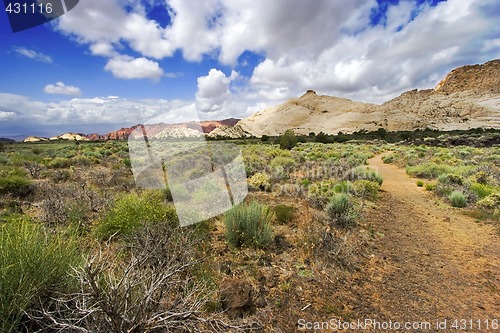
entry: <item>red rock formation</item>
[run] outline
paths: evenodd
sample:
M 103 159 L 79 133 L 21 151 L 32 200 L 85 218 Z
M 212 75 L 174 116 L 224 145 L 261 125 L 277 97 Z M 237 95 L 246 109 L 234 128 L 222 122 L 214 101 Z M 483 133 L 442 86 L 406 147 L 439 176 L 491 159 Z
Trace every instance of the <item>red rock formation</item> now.
M 193 122 L 171 125 L 160 124 L 156 125 L 148 125 L 148 133 L 152 136 L 163 130 L 168 126 L 183 127 L 198 130 L 201 128 L 204 133 L 209 133 L 214 130 L 214 129 L 224 125 L 227 126 L 234 126 L 240 119 L 231 118 L 218 121 L 203 121 L 199 123 Z M 91 140 L 126 140 L 132 131 L 133 131 L 140 125 L 136 125 L 129 128 L 122 128 L 116 131 L 111 132 L 104 134 L 100 134 L 94 133 L 86 136 Z

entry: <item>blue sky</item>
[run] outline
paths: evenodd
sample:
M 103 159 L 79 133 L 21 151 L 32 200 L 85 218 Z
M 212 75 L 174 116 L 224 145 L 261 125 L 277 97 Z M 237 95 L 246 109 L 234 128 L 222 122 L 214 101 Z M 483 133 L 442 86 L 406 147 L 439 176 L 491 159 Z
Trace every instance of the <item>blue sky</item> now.
M 244 117 L 313 89 L 320 93 L 380 104 L 407 90 L 432 88 L 452 69 L 460 65 L 480 63 L 500 57 L 500 4 L 495 0 L 414 0 L 362 0 L 342 1 L 320 0 L 311 1 L 297 0 L 209 0 L 201 2 L 196 0 L 80 0 L 79 4 L 70 12 L 51 22 L 22 32 L 12 33 L 5 12 L 0 12 L 0 137 L 13 137 L 19 139 L 27 135 L 51 136 L 70 131 L 85 132 L 104 132 L 140 123 L 163 114 L 172 122 L 191 121 L 196 111 L 201 119 L 220 119 L 230 117 Z

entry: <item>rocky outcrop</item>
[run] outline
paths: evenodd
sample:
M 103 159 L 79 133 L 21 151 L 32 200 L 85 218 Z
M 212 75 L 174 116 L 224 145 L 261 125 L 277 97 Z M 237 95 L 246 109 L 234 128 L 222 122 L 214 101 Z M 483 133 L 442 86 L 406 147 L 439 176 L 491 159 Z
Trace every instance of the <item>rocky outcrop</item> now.
M 89 141 L 85 134 L 79 133 L 74 133 L 70 132 L 68 133 L 63 134 L 56 136 L 52 137 L 48 140 L 59 140 L 78 141 Z
M 500 59 L 493 60 L 481 65 L 473 65 L 460 67 L 452 71 L 435 87 L 434 91 L 446 94 L 450 94 L 459 92 L 468 91 L 474 92 L 476 95 L 491 94 L 500 94 Z
M 298 99 L 291 99 L 277 106 L 266 109 L 242 120 L 232 128 L 221 127 L 213 131 L 209 136 L 238 138 L 239 137 L 268 135 L 273 136 L 282 134 L 285 130 L 290 129 L 299 134 L 320 133 L 335 134 L 339 132 L 350 133 L 362 130 L 375 130 L 383 128 L 389 131 L 415 130 L 428 128 L 442 130 L 465 130 L 473 128 L 500 128 L 500 60 L 494 60 L 483 65 L 465 66 L 454 70 L 433 89 L 423 90 L 411 90 L 381 105 L 357 102 L 343 98 L 318 95 L 311 89 Z
M 35 142 L 48 141 L 48 139 L 46 138 L 34 136 L 30 136 L 23 140 L 23 142 L 30 143 Z
M 155 136 L 162 131 L 164 131 L 167 127 L 176 129 L 172 135 L 182 135 L 180 128 L 186 128 L 186 137 L 193 137 L 194 132 L 187 130 L 190 129 L 200 132 L 200 128 L 203 133 L 209 133 L 220 126 L 230 127 L 234 126 L 240 119 L 230 118 L 218 121 L 213 121 L 191 122 L 171 125 L 161 124 L 156 124 L 148 125 L 148 135 Z M 128 136 L 140 125 L 136 125 L 129 128 L 122 128 L 118 130 L 104 134 L 99 134 L 95 133 L 87 135 L 87 138 L 91 140 L 126 140 Z

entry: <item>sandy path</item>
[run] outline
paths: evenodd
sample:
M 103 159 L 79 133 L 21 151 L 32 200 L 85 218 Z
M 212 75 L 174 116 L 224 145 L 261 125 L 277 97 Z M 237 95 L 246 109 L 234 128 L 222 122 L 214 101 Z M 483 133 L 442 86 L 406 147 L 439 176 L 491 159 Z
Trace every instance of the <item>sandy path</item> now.
M 416 180 L 406 175 L 405 171 L 394 166 L 384 164 L 379 155 L 368 162 L 371 166 L 378 169 L 384 180 L 381 197 L 376 207 L 366 214 L 366 222 L 371 224 L 375 230 L 385 235 L 375 241 L 375 247 L 366 269 L 366 282 L 357 292 L 359 298 L 366 300 L 357 310 L 366 318 L 399 321 L 425 321 L 434 322 L 439 318 L 448 320 L 448 331 L 458 331 L 450 329 L 451 321 L 455 319 L 489 320 L 500 319 L 500 238 L 497 231 L 490 225 L 479 223 L 461 213 L 459 209 L 450 207 L 434 195 L 416 186 Z M 471 328 L 461 331 L 476 332 L 488 331 L 473 323 Z M 500 333 L 500 329 L 490 331 Z M 409 330 L 414 333 L 422 330 Z M 432 331 L 438 331 L 433 327 Z

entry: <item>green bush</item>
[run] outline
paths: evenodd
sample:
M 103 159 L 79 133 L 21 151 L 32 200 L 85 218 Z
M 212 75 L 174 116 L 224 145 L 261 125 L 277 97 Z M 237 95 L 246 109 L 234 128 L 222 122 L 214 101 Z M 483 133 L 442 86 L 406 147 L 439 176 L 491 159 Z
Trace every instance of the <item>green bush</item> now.
M 478 202 L 479 207 L 487 209 L 500 209 L 500 193 L 493 193 Z
M 436 185 L 431 183 L 427 183 L 425 186 L 425 190 L 429 191 L 433 191 L 435 189 Z
M 363 166 L 359 166 L 351 171 L 348 177 L 351 180 L 356 180 L 361 179 L 373 181 L 377 182 L 381 186 L 383 182 L 383 179 L 381 175 L 375 170 L 368 167 Z
M 267 173 L 263 173 L 257 172 L 247 180 L 249 186 L 254 189 L 259 190 L 266 191 L 270 191 L 271 189 L 270 177 Z
M 380 188 L 380 186 L 378 182 L 367 180 L 358 180 L 353 184 L 355 194 L 363 198 L 373 199 L 372 200 L 377 198 Z
M 407 166 L 406 170 L 408 174 L 416 177 L 430 179 L 434 179 L 444 174 L 453 174 L 460 175 L 464 174 L 468 172 L 472 169 L 472 166 L 466 166 L 454 167 L 447 164 L 437 164 L 433 162 L 429 162 L 431 163 L 420 164 L 412 166 Z
M 30 191 L 31 182 L 27 179 L 21 176 L 17 175 L 8 175 L 0 178 L 0 194 L 5 194 L 7 193 L 19 196 L 27 195 Z
M 141 193 L 131 193 L 125 194 L 120 197 L 98 225 L 96 231 L 98 238 L 106 240 L 115 235 L 119 236 L 131 234 L 141 226 L 145 224 L 163 222 L 176 223 L 176 216 L 174 207 L 166 203 L 165 192 L 158 190 L 152 190 Z
M 424 181 L 420 180 L 417 180 L 416 185 L 419 187 L 423 187 L 424 185 Z
M 74 238 L 46 232 L 41 225 L 36 224 L 21 216 L 14 216 L 6 223 L 0 226 L 0 332 L 12 332 L 21 331 L 19 326 L 24 316 L 24 311 L 28 312 L 36 307 L 41 302 L 49 302 L 51 295 L 71 289 L 72 281 L 68 273 L 71 268 L 78 265 L 81 258 Z
M 71 164 L 72 166 L 72 161 L 70 158 L 62 157 L 57 157 L 49 161 L 47 166 L 51 168 L 68 168 Z
M 387 155 L 382 158 L 383 163 L 388 164 L 390 164 L 394 162 L 396 157 L 397 156 L 393 153 L 394 154 Z
M 284 224 L 290 222 L 293 218 L 294 213 L 295 209 L 294 207 L 285 205 L 286 204 L 280 204 L 278 205 L 273 207 L 273 209 L 276 219 L 276 221 L 282 224 Z
M 285 149 L 290 150 L 297 145 L 297 138 L 295 134 L 292 130 L 286 130 L 285 132 L 280 138 L 279 144 L 281 149 Z
M 269 210 L 268 206 L 252 202 L 253 203 L 239 205 L 228 211 L 224 215 L 224 220 L 226 231 L 226 237 L 229 243 L 235 247 L 250 246 L 260 248 L 267 247 L 272 241 L 272 227 L 270 223 L 273 217 L 273 213 Z
M 490 185 L 478 183 L 474 183 L 470 185 L 470 190 L 474 193 L 481 199 L 482 199 L 488 196 L 493 193 L 494 189 L 494 187 Z
M 350 198 L 347 194 L 343 193 L 332 197 L 330 201 L 326 207 L 326 211 L 331 221 L 337 225 L 341 227 L 351 227 L 356 226 L 356 219 L 358 215 L 354 206 Z
M 333 192 L 336 193 L 349 193 L 353 188 L 353 184 L 349 181 L 344 181 L 341 181 L 333 185 Z
M 453 191 L 448 197 L 453 207 L 465 207 L 467 204 L 467 199 L 464 194 L 460 191 Z
M 443 174 L 439 176 L 438 181 L 445 184 L 451 184 L 462 185 L 464 181 L 464 177 L 460 175 L 451 173 Z
M 406 169 L 407 173 L 412 176 L 430 179 L 436 178 L 442 174 L 451 172 L 452 168 L 448 165 L 439 164 L 431 163 L 421 164 L 413 166 L 408 166 Z
M 270 162 L 270 166 L 272 169 L 273 173 L 277 178 L 281 179 L 285 179 L 289 177 L 290 172 L 292 172 L 296 164 L 295 160 L 293 158 L 281 156 L 277 156 Z

